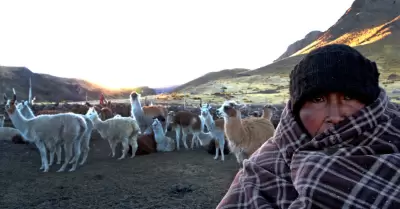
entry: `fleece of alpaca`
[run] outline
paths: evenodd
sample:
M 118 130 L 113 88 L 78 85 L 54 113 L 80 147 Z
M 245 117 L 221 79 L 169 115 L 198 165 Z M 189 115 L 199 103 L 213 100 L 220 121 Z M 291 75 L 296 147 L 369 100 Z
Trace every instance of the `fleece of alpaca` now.
M 78 164 L 83 165 L 86 161 L 87 157 L 90 150 L 90 142 L 92 131 L 94 127 L 93 123 L 87 116 L 78 114 L 76 114 L 83 117 L 86 123 L 87 127 L 86 131 L 85 131 L 81 141 L 82 159 L 82 161 Z M 17 107 L 25 118 L 30 119 L 35 117 L 35 116 L 32 110 L 29 106 L 27 102 L 23 102 L 18 104 Z M 58 146 L 56 151 L 57 159 L 57 164 L 61 164 L 61 146 Z M 75 155 L 71 161 L 71 163 L 75 161 Z
M 138 146 L 137 141 L 139 133 L 139 127 L 136 121 L 131 118 L 127 117 L 116 117 L 108 119 L 104 121 L 101 121 L 97 113 L 94 109 L 89 109 L 87 114 L 93 122 L 94 128 L 98 131 L 102 138 L 108 140 L 111 150 L 112 157 L 116 156 L 115 155 L 115 150 L 117 143 L 122 143 L 123 147 L 124 147 L 122 156 L 117 159 L 124 159 L 129 150 L 129 144 L 132 148 L 132 153 L 131 157 L 134 157 Z
M 169 152 L 175 150 L 176 146 L 175 145 L 175 141 L 171 138 L 165 135 L 164 130 L 161 123 L 160 122 L 157 118 L 155 118 L 152 125 L 154 134 L 155 140 L 157 144 L 157 151 L 160 152 Z
M 235 117 L 230 117 L 225 124 L 225 133 L 229 141 L 229 145 L 232 150 L 239 148 L 248 156 L 252 155 L 263 143 L 273 136 L 274 132 L 274 127 L 271 122 L 271 121 L 265 118 L 250 118 L 242 119 Z
M 22 137 L 22 133 L 17 129 L 9 127 L 0 127 L 0 141 L 12 141 L 12 140 L 15 136 L 19 136 Z
M 71 113 L 52 115 L 41 115 L 31 119 L 26 119 L 19 110 L 15 106 L 15 104 L 11 104 L 10 108 L 7 111 L 13 124 L 18 124 L 22 126 L 23 130 L 22 132 L 24 137 L 29 141 L 35 143 L 41 155 L 42 165 L 41 169 L 46 173 L 49 169 L 46 153 L 46 148 L 50 149 L 50 164 L 51 166 L 57 146 L 63 144 L 66 153 L 65 157 L 65 161 L 61 168 L 57 171 L 64 171 L 72 155 L 72 148 L 75 144 L 74 154 L 79 157 L 81 153 L 80 146 L 81 139 L 85 130 L 86 130 L 87 126 L 82 117 L 76 117 L 76 115 Z M 70 171 L 74 171 L 77 165 L 76 162 L 70 170 Z

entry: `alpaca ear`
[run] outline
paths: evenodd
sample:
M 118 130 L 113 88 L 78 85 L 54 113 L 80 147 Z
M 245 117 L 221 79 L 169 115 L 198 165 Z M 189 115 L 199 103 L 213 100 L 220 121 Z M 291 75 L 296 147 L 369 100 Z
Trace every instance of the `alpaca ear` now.
M 7 101 L 8 99 L 7 95 L 4 93 L 3 96 L 4 100 Z
M 16 99 L 16 93 L 14 87 L 13 89 L 13 100 L 15 103 Z

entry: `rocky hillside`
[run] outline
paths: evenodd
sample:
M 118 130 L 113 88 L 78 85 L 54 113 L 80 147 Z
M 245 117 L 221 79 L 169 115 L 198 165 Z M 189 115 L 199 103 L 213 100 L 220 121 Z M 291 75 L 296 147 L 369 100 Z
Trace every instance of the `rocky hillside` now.
M 274 88 L 282 93 L 287 86 L 287 81 L 278 81 L 272 77 L 277 76 L 283 78 L 287 78 L 288 74 L 304 55 L 308 53 L 312 49 L 333 43 L 341 43 L 353 46 L 366 56 L 371 59 L 376 61 L 381 73 L 382 82 L 391 74 L 400 72 L 400 62 L 399 58 L 400 50 L 400 0 L 355 0 L 352 5 L 342 16 L 337 22 L 326 31 L 320 34 L 316 32 L 309 34 L 306 38 L 295 43 L 289 46 L 287 52 L 279 57 L 277 61 L 269 65 L 261 67 L 257 69 L 246 72 L 247 77 L 244 78 L 238 74 L 233 76 L 231 71 L 228 76 L 222 75 L 222 72 L 216 72 L 221 78 L 211 77 L 207 75 L 208 79 L 204 76 L 194 80 L 177 89 L 181 92 L 185 92 L 190 91 L 195 88 L 203 90 L 197 93 L 210 92 L 209 88 L 212 88 L 214 83 L 224 83 L 228 85 L 254 89 Z M 308 42 L 312 42 L 303 47 L 301 46 Z M 275 82 L 271 88 L 270 82 Z M 247 87 L 248 83 L 252 86 Z M 311 40 L 316 37 L 316 40 Z
M 43 74 L 34 73 L 25 67 L 10 67 L 0 66 L 0 95 L 5 93 L 8 95 L 12 94 L 12 88 L 15 89 L 20 99 L 28 99 L 29 80 L 31 77 L 32 87 L 32 95 L 36 97 L 36 102 L 51 101 L 84 101 L 87 92 L 88 100 L 94 100 L 98 99 L 101 92 L 103 92 L 107 99 L 127 98 L 133 89 L 109 90 L 95 84 L 79 79 L 64 78 Z M 143 86 L 139 91 L 143 90 L 143 94 L 146 95 L 155 94 L 154 90 Z
M 273 61 L 275 62 L 290 56 L 312 43 L 319 38 L 322 33 L 323 35 L 323 32 L 319 31 L 312 31 L 306 35 L 303 39 L 299 40 L 292 44 L 290 44 L 286 51 L 276 60 Z
M 347 44 L 351 46 L 359 46 L 377 42 L 388 38 L 399 37 L 400 33 L 400 1 L 396 0 L 355 0 L 352 5 L 338 21 L 320 36 L 317 40 L 293 54 L 293 56 L 306 53 L 313 49 L 327 44 L 336 43 L 340 43 Z

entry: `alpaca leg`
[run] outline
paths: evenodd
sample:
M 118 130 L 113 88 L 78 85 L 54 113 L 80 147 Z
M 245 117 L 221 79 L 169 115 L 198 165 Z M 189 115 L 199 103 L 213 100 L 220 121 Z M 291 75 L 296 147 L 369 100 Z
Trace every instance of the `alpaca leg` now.
M 219 156 L 219 145 L 218 147 L 216 143 L 215 150 L 215 155 L 214 159 L 217 160 Z
M 117 144 L 113 139 L 110 143 L 112 144 L 110 144 L 111 148 L 111 152 L 113 159 L 115 156 L 115 151 Z
M 81 153 L 81 139 L 82 139 L 81 137 L 77 137 L 74 141 L 74 154 L 75 158 L 74 165 L 73 163 L 71 170 L 70 168 L 69 172 L 75 171 L 77 167 L 80 157 Z
M 109 156 L 114 157 L 115 157 L 115 151 L 116 145 L 117 145 L 113 139 L 112 140 L 108 140 L 111 150 L 111 154 L 110 152 Z
M 64 145 L 65 156 L 65 160 L 63 164 L 59 170 L 56 172 L 63 172 L 66 168 L 68 164 L 72 154 L 73 143 L 71 142 L 66 142 Z
M 76 156 L 72 154 L 71 153 L 72 156 L 71 155 L 72 158 L 69 162 L 69 164 L 73 164 L 75 162 L 76 158 Z M 72 153 L 74 152 L 70 152 Z M 74 149 L 74 148 L 73 147 L 73 149 Z
M 185 149 L 189 149 L 187 143 L 187 138 L 188 130 L 187 128 L 183 128 L 182 131 L 182 141 L 185 148 Z
M 193 134 L 191 143 L 191 147 L 192 151 L 194 148 L 195 140 L 197 140 L 196 136 L 197 135 Z
M 176 148 L 179 152 L 180 146 L 180 137 L 181 127 L 179 126 L 175 128 L 176 138 L 175 137 L 176 143 Z
M 46 148 L 43 142 L 37 142 L 35 143 L 37 148 L 38 148 L 40 154 L 41 160 L 42 166 L 41 164 L 40 170 L 44 169 L 43 170 L 43 172 L 48 172 L 49 168 L 48 162 L 47 159 L 47 153 Z
M 219 139 L 219 149 L 221 153 L 221 161 L 224 161 L 224 153 L 225 143 L 225 139 L 223 138 L 221 139 Z M 218 150 L 215 151 L 218 152 Z
M 56 147 L 56 150 L 57 160 L 56 164 L 61 164 L 62 152 L 62 146 L 58 144 Z
M 118 157 L 118 160 L 121 160 L 125 158 L 127 153 L 128 153 L 129 149 L 129 145 L 128 138 L 124 138 L 122 141 L 123 150 L 122 155 L 119 159 Z
M 133 143 L 131 144 L 132 148 L 132 153 L 131 158 L 134 158 L 137 150 L 138 148 L 138 146 L 137 139 L 131 142 Z
M 186 141 L 187 139 L 187 133 L 183 133 L 182 136 L 182 141 L 185 148 L 185 149 L 189 149 Z
M 131 158 L 135 157 L 135 154 L 138 147 L 137 140 L 138 136 L 136 135 L 133 136 L 133 137 L 129 139 L 129 144 L 132 148 L 132 151 Z
M 192 150 L 193 148 L 194 147 L 200 147 L 200 144 L 199 144 L 201 140 L 200 141 L 199 134 L 200 133 L 193 133 L 192 144 Z M 194 143 L 194 146 L 193 145 Z
M 49 167 L 52 166 L 53 162 L 54 164 L 55 149 L 56 148 L 51 148 L 49 152 Z
M 86 161 L 88 156 L 88 154 L 90 150 L 90 136 L 88 136 L 85 140 L 83 144 L 82 143 L 83 147 L 83 156 L 81 161 L 79 165 L 83 165 Z

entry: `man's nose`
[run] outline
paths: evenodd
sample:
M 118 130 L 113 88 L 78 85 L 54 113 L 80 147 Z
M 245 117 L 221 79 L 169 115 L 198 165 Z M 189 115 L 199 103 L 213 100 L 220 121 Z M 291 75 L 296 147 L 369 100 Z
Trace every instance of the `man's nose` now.
M 339 105 L 331 105 L 328 107 L 327 118 L 327 122 L 334 124 L 336 124 L 344 120 L 344 116 Z

